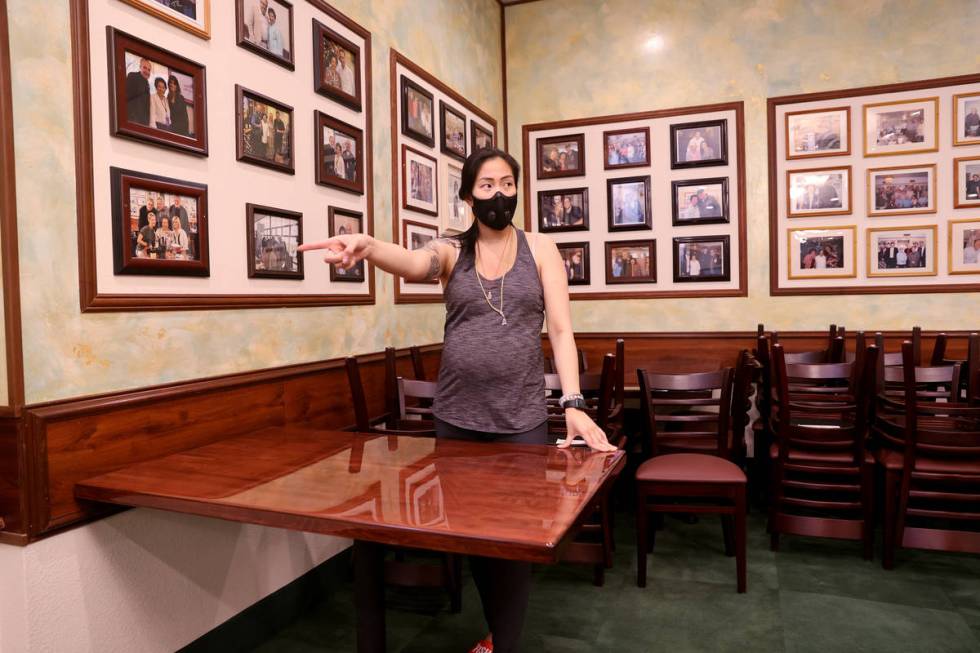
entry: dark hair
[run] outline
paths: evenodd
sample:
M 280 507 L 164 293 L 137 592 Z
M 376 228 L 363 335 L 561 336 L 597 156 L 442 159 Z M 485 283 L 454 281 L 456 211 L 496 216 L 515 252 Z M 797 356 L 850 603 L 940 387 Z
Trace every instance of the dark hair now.
M 163 78 L 159 76 L 155 78 L 154 83 L 154 87 L 155 89 L 158 84 L 162 84 L 166 87 L 167 87 L 167 83 Z
M 276 13 L 274 9 L 270 7 L 267 12 L 267 13 L 273 15 L 271 16 L 276 17 Z
M 497 158 L 503 159 L 511 168 L 514 179 L 515 186 L 519 183 L 520 165 L 509 153 L 497 148 L 483 148 L 476 150 L 469 155 L 463 164 L 460 187 L 458 197 L 464 201 L 472 198 L 472 192 L 481 168 L 486 161 Z M 460 242 L 462 253 L 473 253 L 479 233 L 478 221 L 475 219 L 466 231 L 454 236 Z
M 174 99 L 182 96 L 182 90 L 179 81 L 175 75 L 171 74 L 168 79 L 168 91 L 170 82 L 173 82 L 176 88 L 175 94 L 171 94 L 171 98 Z

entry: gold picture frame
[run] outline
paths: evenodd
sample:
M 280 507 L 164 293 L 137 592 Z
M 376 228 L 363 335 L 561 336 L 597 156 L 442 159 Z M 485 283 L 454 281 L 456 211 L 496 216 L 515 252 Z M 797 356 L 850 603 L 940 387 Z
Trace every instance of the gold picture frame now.
M 977 233 L 980 233 L 980 217 L 976 218 L 949 220 L 947 228 L 948 236 L 948 273 L 951 275 L 975 275 L 980 274 L 980 263 L 976 264 L 977 268 L 967 269 L 957 269 L 954 265 L 954 240 L 957 240 L 956 236 L 958 231 L 957 225 L 964 224 L 975 224 Z M 980 260 L 980 254 L 977 259 Z
M 869 227 L 866 231 L 867 253 L 866 265 L 868 278 L 881 277 L 894 277 L 935 276 L 939 273 L 936 258 L 936 246 L 938 235 L 938 225 L 927 225 L 896 226 L 890 227 Z M 916 236 L 915 232 L 922 232 L 931 233 L 931 247 L 927 245 L 924 249 L 925 265 L 921 271 L 917 268 L 886 268 L 886 270 L 897 270 L 895 271 L 882 271 L 876 266 L 879 259 L 875 234 L 890 232 L 897 234 L 894 238 L 898 241 L 912 239 Z M 897 244 L 895 250 L 902 249 Z M 896 257 L 900 255 L 896 250 Z M 901 265 L 900 261 L 895 265 Z
M 789 112 L 784 113 L 785 156 L 786 160 L 794 160 L 824 157 L 847 156 L 851 154 L 852 137 L 851 126 L 851 106 L 839 106 Z M 846 135 L 846 147 L 837 150 L 819 151 L 811 153 L 793 154 L 791 150 L 790 125 L 791 117 L 801 116 L 810 114 L 833 113 L 844 112 L 845 116 L 841 126 Z M 841 145 L 843 146 L 845 138 L 841 137 Z
M 980 168 L 980 156 L 972 157 L 961 157 L 953 159 L 953 194 L 954 208 L 967 208 L 980 207 L 980 185 L 978 185 L 977 199 L 971 201 L 965 198 L 961 194 L 960 181 L 964 171 L 960 168 L 971 162 L 975 162 Z
M 146 13 L 206 40 L 211 40 L 211 0 L 198 0 L 200 7 L 203 11 L 203 21 L 198 21 L 185 17 L 173 10 L 164 7 L 153 0 L 120 0 L 123 2 Z
M 877 168 L 868 168 L 866 182 L 867 216 L 871 217 L 911 215 L 916 214 L 931 214 L 937 212 L 937 164 L 898 166 L 893 166 Z M 875 205 L 876 196 L 874 178 L 877 174 L 890 171 L 895 172 L 901 171 L 924 170 L 932 171 L 928 174 L 930 183 L 928 190 L 929 204 L 927 208 L 915 207 L 887 209 L 878 209 Z
M 862 108 L 863 116 L 863 131 L 864 157 L 870 157 L 900 155 L 933 152 L 939 151 L 939 96 L 863 104 Z M 932 111 L 925 110 L 932 115 L 933 125 L 931 130 L 933 142 L 931 146 L 927 145 L 918 148 L 898 149 L 886 151 L 872 151 L 869 142 L 869 131 L 874 127 L 869 117 L 869 111 L 881 107 L 923 104 L 933 103 Z
M 787 230 L 787 279 L 794 280 L 827 279 L 855 278 L 857 274 L 857 225 L 853 225 L 791 228 Z M 844 239 L 840 246 L 847 248 L 847 237 L 842 235 L 849 232 L 850 244 L 850 257 L 845 252 L 841 258 L 850 259 L 849 271 L 846 264 L 840 268 L 841 273 L 831 273 L 803 274 L 799 271 L 807 268 L 794 265 L 794 255 L 799 253 L 794 246 L 794 233 L 811 232 L 815 237 L 830 238 L 840 237 Z M 795 242 L 802 246 L 805 241 L 797 238 Z M 832 268 L 813 268 L 817 269 L 834 269 Z
M 952 98 L 953 116 L 952 122 L 953 134 L 953 146 L 963 146 L 980 144 L 980 132 L 975 138 L 960 138 L 960 133 L 958 127 L 960 120 L 960 103 L 961 99 L 974 98 L 980 99 L 980 92 L 976 93 L 972 93 L 954 94 Z
M 791 219 L 809 217 L 818 217 L 849 215 L 853 213 L 852 166 L 846 165 L 844 166 L 834 166 L 800 169 L 786 170 L 786 218 Z M 820 208 L 813 210 L 793 210 L 792 176 L 808 173 L 814 175 L 825 172 L 845 172 L 844 179 L 846 186 L 846 194 L 842 188 L 839 194 L 841 201 L 846 197 L 846 207 L 842 201 L 839 209 L 835 210 L 829 210 Z

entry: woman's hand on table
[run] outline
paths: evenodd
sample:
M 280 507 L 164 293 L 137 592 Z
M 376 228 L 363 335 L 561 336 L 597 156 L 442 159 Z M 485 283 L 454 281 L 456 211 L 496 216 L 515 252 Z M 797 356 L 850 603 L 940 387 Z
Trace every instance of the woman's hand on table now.
M 563 443 L 558 445 L 559 448 L 568 448 L 576 437 L 581 437 L 592 450 L 606 452 L 616 451 L 617 447 L 609 443 L 605 434 L 584 411 L 574 408 L 568 408 L 565 412 L 565 417 L 567 434 Z

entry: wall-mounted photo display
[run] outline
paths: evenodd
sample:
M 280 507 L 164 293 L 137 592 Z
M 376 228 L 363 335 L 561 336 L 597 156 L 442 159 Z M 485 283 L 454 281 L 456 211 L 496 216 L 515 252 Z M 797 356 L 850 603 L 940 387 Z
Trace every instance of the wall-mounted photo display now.
M 704 224 L 724 224 L 730 221 L 729 200 L 729 181 L 727 177 L 686 180 L 676 180 L 672 182 L 672 226 L 686 226 Z
M 208 193 L 207 185 L 112 167 L 110 171 L 112 211 L 114 274 L 190 276 L 209 276 L 208 221 L 207 211 Z
M 673 279 L 675 283 L 726 281 L 730 280 L 730 236 L 719 236 L 677 237 L 673 239 Z
M 867 228 L 867 264 L 869 277 L 931 276 L 936 274 L 936 249 L 937 225 L 922 225 L 924 226 Z
M 791 112 L 785 113 L 785 125 L 786 159 L 791 160 L 795 159 L 847 155 L 851 154 L 850 106 Z
M 430 147 L 434 147 L 434 101 L 433 94 L 403 74 L 400 79 L 401 89 L 401 133 Z
M 966 208 L 980 206 L 980 157 L 964 157 L 954 159 L 954 208 Z
M 361 212 L 338 208 L 331 206 L 328 210 L 328 233 L 330 237 L 363 233 L 363 216 Z M 342 269 L 334 265 L 330 265 L 330 282 L 365 282 L 365 262 L 361 260 L 348 270 Z
M 841 227 L 822 227 L 789 229 L 787 243 L 789 278 L 794 279 L 812 279 L 847 278 L 856 276 L 856 227 L 852 225 Z
M 402 143 L 402 208 L 435 216 L 439 216 L 438 191 L 438 163 L 436 159 Z
M 236 156 L 238 160 L 292 174 L 295 172 L 294 155 L 294 111 L 291 107 L 236 84 Z
M 314 111 L 315 133 L 317 157 L 316 162 L 316 183 L 360 194 L 364 194 L 364 179 L 363 160 L 364 154 L 362 130 L 319 111 Z
M 589 242 L 570 242 L 556 244 L 564 264 L 569 285 L 587 285 L 591 284 L 589 248 Z
M 486 129 L 471 119 L 470 123 L 471 135 L 471 153 L 481 149 L 492 149 L 494 146 L 492 131 Z
M 927 165 L 907 167 L 903 166 L 867 169 L 867 187 L 868 216 L 883 216 L 926 213 L 933 213 L 937 212 L 936 197 L 936 163 Z
M 948 224 L 949 242 L 949 273 L 958 275 L 965 274 L 980 274 L 980 218 L 973 219 L 950 220 Z
M 359 47 L 322 23 L 313 19 L 314 88 L 316 92 L 356 111 L 362 111 L 361 52 Z
M 608 228 L 609 232 L 652 229 L 652 217 L 650 187 L 650 175 L 625 178 L 607 179 L 607 206 Z
M 538 191 L 538 215 L 539 219 L 538 230 L 545 233 L 552 232 L 585 231 L 589 229 L 589 205 L 588 188 L 570 188 L 564 190 Z
M 648 127 L 603 131 L 604 166 L 605 170 L 650 166 L 650 131 Z
M 864 156 L 878 156 L 930 152 L 938 151 L 939 97 L 921 99 L 878 102 L 863 105 L 864 123 Z
M 656 283 L 656 243 L 655 239 L 605 242 L 605 275 L 607 284 Z
M 204 39 L 210 39 L 211 33 L 211 0 L 121 0 L 125 3 L 140 9 L 145 12 Z
M 246 230 L 248 269 L 248 278 L 304 279 L 303 256 L 296 250 L 303 242 L 302 213 L 254 204 L 246 203 Z
M 447 162 L 445 173 L 446 184 L 445 195 L 446 209 L 442 216 L 441 231 L 446 234 L 452 235 L 462 233 L 470 226 L 472 219 L 472 213 L 469 204 L 459 197 L 462 184 L 462 171 L 460 167 Z
M 110 118 L 112 134 L 205 156 L 208 152 L 205 68 L 201 65 L 109 26 L 107 32 L 109 67 Z
M 787 217 L 792 218 L 819 216 L 846 215 L 851 213 L 851 166 L 840 166 L 839 167 L 786 170 L 787 206 Z
M 466 157 L 466 118 L 464 114 L 458 111 L 440 99 L 440 151 L 462 162 Z
M 953 142 L 954 146 L 980 144 L 980 93 L 968 93 L 964 94 L 954 94 L 952 99 L 953 111 Z
M 439 236 L 437 227 L 409 220 L 402 220 L 402 242 L 405 247 L 411 251 L 424 248 L 426 244 Z M 439 284 L 438 280 L 422 281 L 415 283 L 434 284 Z
M 571 134 L 538 139 L 536 145 L 537 159 L 537 179 L 545 179 L 585 175 L 585 153 L 584 134 Z
M 293 6 L 285 0 L 235 0 L 236 8 L 236 33 L 238 45 L 290 70 L 295 68 L 294 53 Z
M 696 122 L 670 125 L 671 141 L 671 169 L 727 165 L 728 161 L 727 140 L 727 119 Z

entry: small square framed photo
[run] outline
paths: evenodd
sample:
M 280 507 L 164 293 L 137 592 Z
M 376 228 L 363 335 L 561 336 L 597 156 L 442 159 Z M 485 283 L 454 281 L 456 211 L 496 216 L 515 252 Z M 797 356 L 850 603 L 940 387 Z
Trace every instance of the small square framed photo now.
M 730 236 L 677 237 L 673 238 L 673 279 L 675 283 L 730 281 Z
M 461 233 L 469 227 L 472 221 L 472 212 L 470 207 L 459 195 L 462 183 L 462 169 L 458 166 L 447 162 L 445 171 L 446 187 L 444 196 L 446 205 L 441 224 L 441 231 L 446 234 L 453 235 Z
M 248 278 L 304 279 L 303 256 L 297 249 L 303 242 L 302 229 L 302 213 L 248 203 L 246 203 L 246 228 L 248 268 Z
M 608 131 L 603 132 L 604 170 L 650 166 L 650 132 L 649 127 L 642 127 Z
M 493 134 L 491 130 L 486 129 L 475 121 L 470 120 L 471 138 L 471 153 L 481 149 L 492 149 L 494 146 Z
M 671 141 L 671 169 L 677 169 L 724 165 L 728 163 L 727 119 L 670 125 Z
M 652 216 L 650 190 L 650 175 L 633 177 L 613 179 L 607 179 L 607 205 L 608 227 L 609 232 L 652 229 Z
M 869 157 L 891 155 L 930 152 L 938 151 L 939 97 L 927 98 L 867 104 L 863 106 L 865 132 L 864 137 L 864 155 Z
M 237 40 L 238 45 L 290 70 L 295 70 L 294 54 L 293 6 L 285 0 L 235 0 Z
M 401 97 L 401 133 L 413 139 L 430 147 L 434 147 L 434 101 L 433 94 L 403 74 L 400 79 Z
M 730 222 L 729 203 L 729 181 L 727 177 L 688 180 L 676 180 L 672 182 L 672 226 L 685 226 L 703 224 L 724 224 Z
M 210 17 L 211 13 L 210 0 L 122 0 L 124 2 L 177 27 L 205 39 L 210 39 L 211 33 L 211 24 Z
M 236 84 L 236 159 L 242 161 L 292 174 L 296 171 L 293 158 L 294 146 L 294 108 L 279 102 Z
M 363 130 L 315 110 L 314 115 L 315 122 L 314 135 L 316 140 L 315 145 L 317 154 L 315 180 L 317 184 L 336 188 L 358 194 L 364 194 L 363 145 Z
M 429 242 L 438 237 L 438 231 L 437 227 L 409 220 L 402 220 L 402 245 L 410 251 L 421 249 Z M 438 280 L 414 282 L 412 283 L 439 284 Z
M 359 47 L 322 23 L 313 18 L 314 86 L 314 91 L 358 112 L 362 111 L 361 51 Z
M 921 166 L 909 167 L 902 166 L 885 168 L 867 169 L 868 216 L 885 216 L 936 212 L 936 163 Z
M 585 157 L 584 134 L 571 134 L 537 139 L 536 143 L 537 175 L 538 179 L 546 179 L 585 175 Z
M 980 206 L 980 157 L 954 158 L 954 208 L 967 208 Z
M 361 212 L 343 209 L 331 206 L 328 210 L 328 232 L 330 237 L 342 235 L 363 233 L 363 216 Z M 349 270 L 342 269 L 334 265 L 330 265 L 330 282 L 363 282 L 365 278 L 365 263 L 362 259 Z
M 402 208 L 434 216 L 439 216 L 437 160 L 405 144 L 402 144 Z
M 557 247 L 564 264 L 569 285 L 589 285 L 591 282 L 589 248 L 590 244 L 586 242 L 571 242 L 567 243 L 557 243 Z
M 980 274 L 980 219 L 967 219 L 965 220 L 952 220 L 948 222 L 949 244 L 949 274 Z
M 786 112 L 785 120 L 786 159 L 791 160 L 797 159 L 847 155 L 851 154 L 850 106 L 794 112 Z
M 787 218 L 840 215 L 852 214 L 851 199 L 851 166 L 846 166 L 827 168 L 818 168 L 786 171 L 787 203 Z
M 440 151 L 460 161 L 465 161 L 466 155 L 466 116 L 440 99 Z
M 788 279 L 797 279 L 852 278 L 856 276 L 856 226 L 845 226 L 843 227 L 824 227 L 789 229 L 787 234 L 788 270 Z
M 953 96 L 953 127 L 954 131 L 953 140 L 954 146 L 980 144 L 980 93 L 971 93 L 969 94 L 957 94 Z
M 656 283 L 655 240 L 637 240 L 609 242 L 605 242 L 606 284 Z
M 538 192 L 538 231 L 545 233 L 552 232 L 585 231 L 589 230 L 589 209 L 588 188 L 575 188 Z
M 936 249 L 937 225 L 925 225 L 924 226 L 867 228 L 868 255 L 867 259 L 868 277 L 932 276 L 936 274 Z

